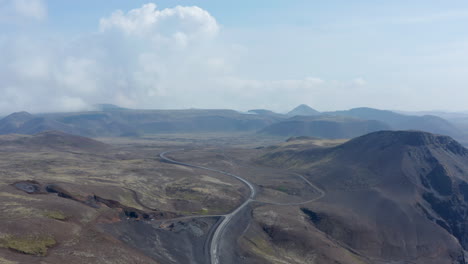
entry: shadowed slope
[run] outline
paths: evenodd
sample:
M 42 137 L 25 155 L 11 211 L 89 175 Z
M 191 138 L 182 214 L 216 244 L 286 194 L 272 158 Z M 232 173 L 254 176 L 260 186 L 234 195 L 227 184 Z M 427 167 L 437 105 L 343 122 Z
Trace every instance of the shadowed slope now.
M 309 179 L 318 184 L 327 192 L 327 197 L 318 204 L 309 206 L 303 210 L 310 218 L 311 223 L 318 229 L 345 245 L 377 262 L 400 261 L 412 261 L 416 263 L 465 263 L 462 256 L 462 250 L 468 248 L 468 230 L 465 223 L 468 219 L 468 151 L 451 138 L 417 131 L 380 131 L 356 138 L 336 147 L 328 148 L 317 147 L 295 151 L 290 149 L 277 149 L 262 157 L 261 161 L 268 164 L 296 169 L 307 173 Z

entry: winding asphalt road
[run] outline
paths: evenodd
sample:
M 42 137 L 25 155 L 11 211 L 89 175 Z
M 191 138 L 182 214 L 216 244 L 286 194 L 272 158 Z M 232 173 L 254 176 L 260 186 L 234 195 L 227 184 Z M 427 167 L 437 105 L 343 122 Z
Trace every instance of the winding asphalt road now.
M 250 194 L 247 200 L 234 210 L 230 213 L 225 215 L 220 215 L 223 219 L 216 229 L 211 239 L 210 248 L 210 256 L 211 264 L 218 264 L 220 263 L 218 254 L 220 241 L 224 231 L 234 216 L 247 206 L 249 203 L 253 202 L 257 192 L 252 183 L 241 177 L 240 176 L 223 171 L 202 166 L 195 165 L 177 161 L 169 158 L 165 156 L 166 154 L 179 151 L 183 151 L 183 149 L 179 150 L 175 150 L 169 151 L 164 152 L 159 155 L 161 159 L 167 162 L 174 164 L 190 167 L 201 169 L 218 173 L 226 175 L 234 178 L 240 181 L 246 185 L 250 190 Z M 299 205 L 304 204 L 318 200 L 325 196 L 325 192 L 313 184 L 303 176 L 298 174 L 294 174 L 302 179 L 310 186 L 319 192 L 319 196 L 311 200 L 306 201 L 297 203 L 278 203 L 260 202 L 260 203 L 276 205 Z
M 248 199 L 236 209 L 232 212 L 223 216 L 223 220 L 218 226 L 213 235 L 211 239 L 210 248 L 211 264 L 219 264 L 219 258 L 218 254 L 220 241 L 222 234 L 234 216 L 247 205 L 254 200 L 256 193 L 254 186 L 249 182 L 241 177 L 230 173 L 219 170 L 191 164 L 176 161 L 166 157 L 165 155 L 171 152 L 176 152 L 174 151 L 167 151 L 160 154 L 160 158 L 168 162 L 175 164 L 196 168 L 219 173 L 235 178 L 239 180 L 245 184 L 250 190 L 250 194 Z M 182 151 L 181 149 L 177 151 Z

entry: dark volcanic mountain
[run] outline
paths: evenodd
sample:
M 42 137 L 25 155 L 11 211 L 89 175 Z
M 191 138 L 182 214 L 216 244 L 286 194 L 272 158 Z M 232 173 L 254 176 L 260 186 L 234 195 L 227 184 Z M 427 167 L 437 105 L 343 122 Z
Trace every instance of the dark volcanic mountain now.
M 303 104 L 301 104 L 286 114 L 289 116 L 313 116 L 320 115 L 321 113 L 307 105 Z
M 261 158 L 261 162 L 272 165 L 286 167 L 301 171 L 325 190 L 326 196 L 320 203 L 304 207 L 303 211 L 317 228 L 344 246 L 370 259 L 372 263 L 465 263 L 462 251 L 468 249 L 468 150 L 449 137 L 414 131 L 381 131 L 359 137 L 341 145 L 330 148 L 276 149 Z
M 332 139 L 346 138 L 350 138 L 376 131 L 389 129 L 389 126 L 381 122 L 373 120 L 365 120 L 354 118 L 331 116 L 317 116 L 315 117 L 297 116 L 271 125 L 261 130 L 260 132 L 265 134 L 290 137 L 293 136 L 308 136 Z

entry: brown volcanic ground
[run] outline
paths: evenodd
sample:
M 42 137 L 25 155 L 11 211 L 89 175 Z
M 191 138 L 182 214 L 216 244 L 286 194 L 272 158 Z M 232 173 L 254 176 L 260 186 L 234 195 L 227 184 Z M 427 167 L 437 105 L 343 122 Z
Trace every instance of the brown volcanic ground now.
M 171 263 L 171 259 L 181 263 L 192 258 L 198 263 L 204 263 L 203 242 L 217 218 L 209 217 L 197 220 L 181 219 L 166 224 L 166 220 L 187 215 L 214 215 L 228 212 L 240 204 L 245 194 L 245 188 L 237 182 L 228 178 L 217 179 L 212 173 L 165 163 L 160 161 L 157 154 L 171 147 L 151 145 L 125 148 L 108 145 L 91 139 L 69 135 L 59 132 L 45 132 L 34 136 L 10 135 L 0 136 L 0 263 Z M 157 240 L 160 244 L 155 248 Z
M 247 189 L 236 180 L 211 172 L 161 162 L 155 154 L 171 149 L 185 148 L 186 151 L 169 154 L 175 159 L 232 172 L 252 182 L 258 190 L 257 199 L 238 215 L 222 242 L 223 263 L 292 263 L 296 264 L 315 263 L 386 263 L 465 263 L 462 256 L 467 244 L 465 227 L 468 196 L 468 151 L 450 138 L 421 132 L 392 132 L 384 131 L 366 135 L 347 142 L 309 138 L 294 138 L 283 144 L 271 147 L 257 148 L 267 139 L 243 137 L 235 139 L 230 134 L 191 139 L 189 135 L 165 136 L 135 140 L 106 139 L 121 145 L 109 145 L 89 139 L 56 132 L 48 132 L 33 136 L 12 135 L 0 136 L 0 263 L 207 263 L 204 244 L 217 219 L 215 215 L 226 213 L 237 207 L 247 196 Z M 316 189 L 309 186 L 291 172 L 300 173 L 326 192 L 322 198 Z M 206 218 L 177 218 L 182 215 L 214 215 Z
M 341 246 L 363 257 L 363 261 L 370 263 L 464 263 L 463 251 L 468 247 L 468 231 L 466 227 L 468 203 L 468 151 L 451 138 L 417 131 L 383 131 L 369 134 L 352 140 L 339 146 L 327 148 L 319 147 L 293 149 L 284 147 L 272 150 L 260 159 L 261 163 L 289 168 L 303 173 L 326 192 L 326 196 L 321 200 L 300 208 L 316 229 Z

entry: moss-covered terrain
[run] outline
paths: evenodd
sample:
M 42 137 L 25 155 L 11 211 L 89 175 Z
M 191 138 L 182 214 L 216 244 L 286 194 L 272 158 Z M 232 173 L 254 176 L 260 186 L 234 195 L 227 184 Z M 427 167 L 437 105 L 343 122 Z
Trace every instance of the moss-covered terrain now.
M 23 253 L 38 256 L 46 256 L 48 248 L 52 247 L 56 244 L 56 240 L 52 237 L 47 235 L 36 235 L 23 237 L 19 236 L 9 235 L 5 235 L 0 238 L 0 247 L 6 248 Z

